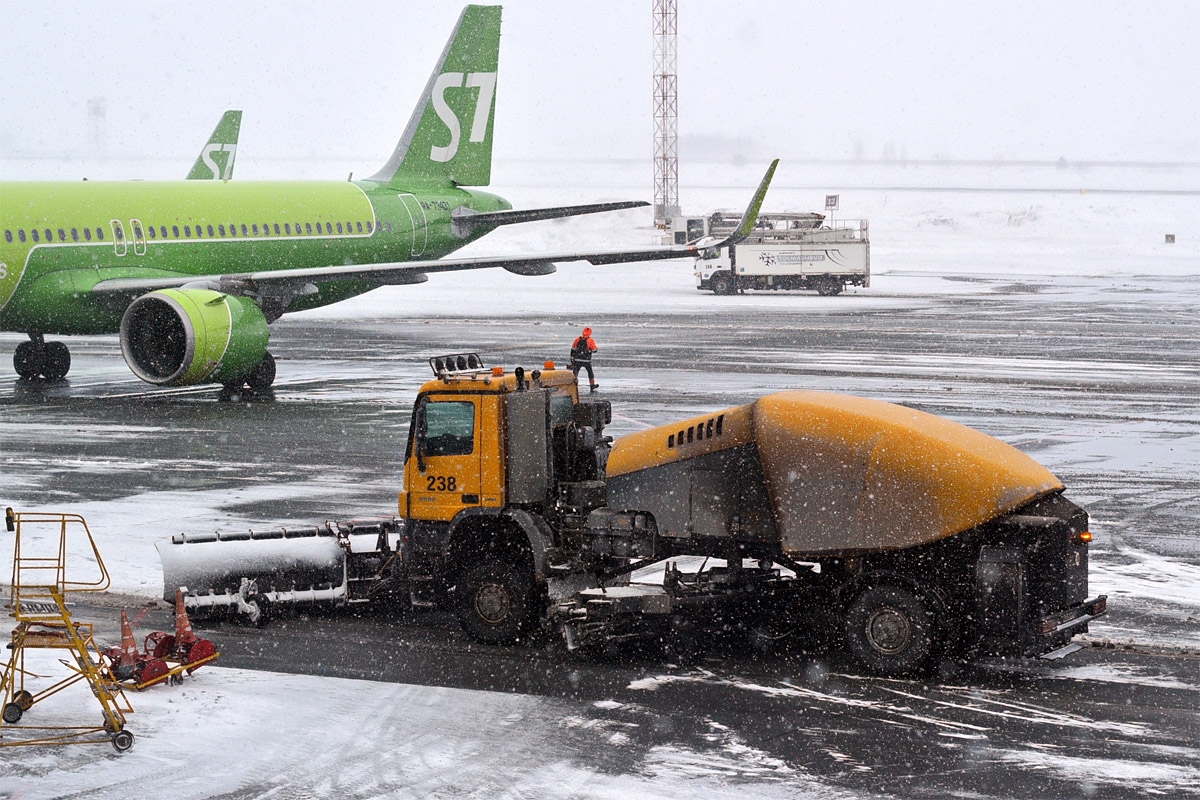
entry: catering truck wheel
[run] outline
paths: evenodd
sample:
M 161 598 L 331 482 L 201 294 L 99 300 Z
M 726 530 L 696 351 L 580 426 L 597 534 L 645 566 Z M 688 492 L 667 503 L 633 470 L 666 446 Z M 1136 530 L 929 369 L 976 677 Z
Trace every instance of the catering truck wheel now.
M 861 665 L 874 672 L 887 675 L 905 675 L 917 672 L 927 666 L 934 651 L 937 627 L 935 618 L 928 606 L 918 595 L 907 589 L 885 584 L 868 587 L 857 595 L 848 608 L 845 618 L 845 642 L 850 653 Z
M 518 640 L 527 627 L 533 615 L 534 601 L 533 580 L 528 567 L 509 562 L 500 561 L 482 563 L 465 569 L 459 576 L 456 589 L 458 618 L 464 630 L 475 639 L 488 644 L 508 644 Z
M 714 294 L 721 295 L 729 295 L 733 293 L 731 277 L 726 273 L 715 273 L 710 279 L 710 287 Z

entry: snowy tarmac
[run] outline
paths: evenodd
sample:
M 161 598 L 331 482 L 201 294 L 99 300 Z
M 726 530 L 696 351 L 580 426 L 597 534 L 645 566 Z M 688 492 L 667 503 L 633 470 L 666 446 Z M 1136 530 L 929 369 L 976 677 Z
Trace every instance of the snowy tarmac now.
M 1195 177 L 1137 176 L 1150 194 L 1070 192 L 1062 173 L 1016 177 L 999 192 L 895 190 L 896 175 L 842 199 L 871 221 L 873 286 L 831 299 L 800 292 L 719 298 L 696 291 L 686 262 L 597 268 L 569 264 L 547 279 L 494 272 L 436 276 L 423 286 L 389 288 L 272 326 L 279 377 L 273 401 L 217 404 L 213 387 L 157 390 L 130 376 L 114 337 L 74 337 L 72 373 L 64 385 L 29 383 L 0 372 L 0 504 L 86 515 L 126 604 L 151 603 L 162 591 L 154 542 L 176 532 L 318 522 L 329 517 L 392 513 L 412 398 L 434 354 L 475 350 L 490 364 L 537 366 L 546 358 L 561 359 L 583 323 L 596 329 L 598 381 L 614 405 L 614 435 L 737 404 L 782 388 L 825 389 L 899 402 L 954 419 L 1014 444 L 1053 470 L 1092 517 L 1091 594 L 1108 593 L 1111 614 L 1092 625 L 1089 640 L 1132 645 L 1133 650 L 1090 648 L 1061 662 L 984 667 L 940 686 L 854 677 L 835 659 L 767 661 L 717 658 L 689 671 L 654 662 L 575 664 L 557 655 L 473 647 L 437 613 L 397 621 L 302 618 L 265 632 L 220 627 L 211 635 L 229 646 L 224 664 L 273 670 L 204 669 L 180 689 L 158 689 L 134 696 L 135 750 L 0 751 L 0 796 L 27 797 L 259 797 L 564 797 L 1185 796 L 1200 794 L 1200 702 L 1200 202 Z M 550 252 L 580 246 L 646 244 L 651 236 L 644 215 L 633 212 L 501 231 L 472 246 L 479 253 Z M 632 181 L 615 178 L 611 196 L 567 196 L 538 184 L 503 193 L 519 207 L 640 196 Z M 698 192 L 697 208 L 738 206 L 754 180 L 738 174 Z M 807 211 L 821 199 L 783 174 L 767 207 Z M 294 676 L 278 674 L 301 661 L 318 676 Z M 0 333 L 5 360 L 22 336 Z M 298 656 L 269 657 L 286 643 Z M 949 187 L 965 176 L 934 175 Z

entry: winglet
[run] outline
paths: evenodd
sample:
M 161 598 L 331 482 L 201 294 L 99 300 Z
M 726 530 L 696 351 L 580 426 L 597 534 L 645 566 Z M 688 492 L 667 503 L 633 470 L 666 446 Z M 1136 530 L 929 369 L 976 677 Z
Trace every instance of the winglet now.
M 779 163 L 779 158 L 772 161 L 747 208 L 734 232 L 723 244 L 736 243 L 747 237 L 751 232 L 755 225 L 768 188 Z

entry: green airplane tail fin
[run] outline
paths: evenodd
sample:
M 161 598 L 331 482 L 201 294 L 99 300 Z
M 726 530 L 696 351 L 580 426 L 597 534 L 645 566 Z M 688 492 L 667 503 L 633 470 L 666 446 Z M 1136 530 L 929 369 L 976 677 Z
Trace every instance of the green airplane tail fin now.
M 494 113 L 501 17 L 501 7 L 469 5 L 465 8 L 394 152 L 383 168 L 369 179 L 399 188 L 415 183 L 436 182 L 485 187 L 490 181 L 492 144 L 492 121 Z
M 242 115 L 241 110 L 228 110 L 224 114 L 186 177 L 187 180 L 228 180 L 232 178 Z

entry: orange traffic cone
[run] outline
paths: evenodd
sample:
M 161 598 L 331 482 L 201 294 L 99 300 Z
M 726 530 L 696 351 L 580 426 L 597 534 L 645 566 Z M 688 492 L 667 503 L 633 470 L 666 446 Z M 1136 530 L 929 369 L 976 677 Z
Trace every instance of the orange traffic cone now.
M 175 646 L 179 648 L 197 641 L 188 617 L 181 589 L 177 589 L 176 596 L 175 621 Z
M 182 591 L 177 589 L 176 600 L 174 647 L 177 659 L 183 664 L 193 665 L 187 669 L 189 675 L 202 665 L 196 662 L 204 662 L 217 654 L 215 646 L 211 641 L 197 637 L 194 633 L 188 617 Z
M 117 663 L 121 667 L 132 667 L 139 658 L 136 642 L 126 611 L 122 609 L 121 616 L 121 636 L 120 655 Z

